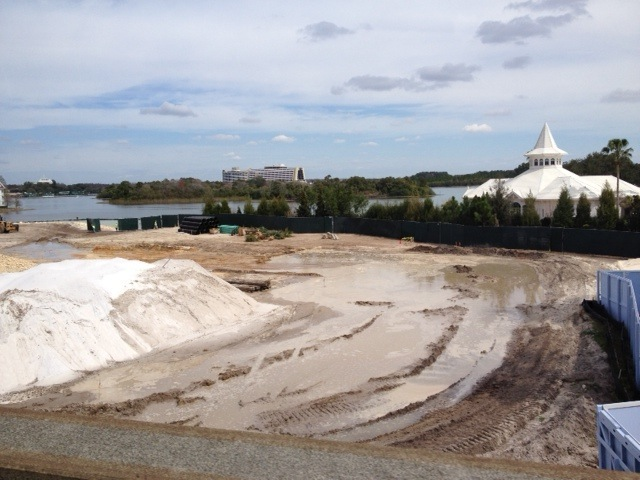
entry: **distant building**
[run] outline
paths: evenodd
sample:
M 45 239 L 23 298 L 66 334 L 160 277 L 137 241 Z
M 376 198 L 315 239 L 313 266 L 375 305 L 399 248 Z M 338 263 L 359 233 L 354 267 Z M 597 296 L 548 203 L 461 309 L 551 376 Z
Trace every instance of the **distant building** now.
M 230 170 L 222 170 L 222 181 L 230 183 L 239 180 L 249 180 L 254 178 L 261 177 L 268 181 L 279 181 L 290 182 L 297 181 L 306 182 L 303 167 L 287 167 L 283 164 L 279 165 L 267 166 L 261 169 L 247 169 L 243 170 L 235 166 Z
M 615 191 L 616 187 L 616 177 L 612 175 L 598 175 L 580 176 L 563 168 L 562 157 L 568 153 L 558 147 L 546 122 L 533 149 L 524 154 L 528 161 L 530 168 L 514 178 L 508 179 L 491 179 L 477 187 L 468 189 L 463 196 L 470 198 L 492 193 L 501 181 L 512 206 L 522 210 L 526 199 L 531 194 L 535 199 L 535 208 L 540 218 L 551 217 L 556 206 L 562 188 L 566 187 L 574 205 L 574 209 L 581 194 L 585 194 L 591 206 L 591 215 L 594 216 L 599 205 L 599 198 L 606 183 Z M 620 200 L 628 196 L 640 195 L 640 188 L 620 179 Z
M 48 184 L 52 185 L 53 184 L 53 180 L 48 178 L 42 177 L 36 182 L 39 184 Z

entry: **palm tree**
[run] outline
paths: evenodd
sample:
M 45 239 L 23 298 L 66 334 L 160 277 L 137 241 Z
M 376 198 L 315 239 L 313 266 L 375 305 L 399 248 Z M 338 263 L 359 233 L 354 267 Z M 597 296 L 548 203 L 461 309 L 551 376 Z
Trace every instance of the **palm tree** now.
M 614 162 L 616 167 L 616 176 L 617 180 L 616 187 L 616 207 L 619 211 L 619 194 L 620 166 L 622 161 L 631 159 L 633 148 L 629 147 L 627 139 L 616 139 L 618 138 L 609 140 L 607 146 L 602 149 L 602 152 L 608 154 L 612 154 L 614 158 Z

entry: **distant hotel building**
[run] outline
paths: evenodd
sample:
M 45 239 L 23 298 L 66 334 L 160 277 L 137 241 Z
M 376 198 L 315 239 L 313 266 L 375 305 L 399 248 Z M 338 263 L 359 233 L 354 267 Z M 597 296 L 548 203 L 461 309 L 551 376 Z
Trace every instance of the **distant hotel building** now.
M 300 181 L 305 182 L 304 168 L 300 167 L 287 167 L 282 164 L 280 165 L 266 166 L 262 169 L 248 169 L 242 170 L 238 167 L 234 167 L 230 170 L 222 170 L 222 182 L 229 183 L 238 180 L 249 180 L 254 178 L 261 177 L 268 181 L 282 181 L 287 182 Z

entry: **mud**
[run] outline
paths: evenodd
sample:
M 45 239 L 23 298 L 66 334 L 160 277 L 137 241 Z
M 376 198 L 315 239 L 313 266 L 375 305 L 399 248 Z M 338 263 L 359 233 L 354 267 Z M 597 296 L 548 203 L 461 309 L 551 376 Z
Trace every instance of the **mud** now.
M 253 293 L 253 298 L 291 306 L 291 317 L 268 324 L 248 337 L 201 338 L 178 347 L 90 374 L 71 384 L 13 394 L 0 399 L 18 408 L 60 410 L 86 415 L 126 417 L 145 421 L 268 432 L 505 458 L 574 465 L 596 466 L 595 404 L 616 401 L 605 356 L 593 339 L 591 322 L 580 310 L 581 301 L 594 295 L 596 269 L 612 267 L 614 259 L 452 246 L 416 245 L 395 240 L 347 235 L 329 243 L 318 235 L 298 235 L 279 241 L 245 243 L 243 238 L 224 235 L 185 235 L 173 230 L 89 233 L 65 224 L 26 224 L 11 238 L 0 237 L 0 247 L 36 241 L 58 240 L 72 247 L 74 256 L 82 258 L 121 257 L 152 261 L 164 258 L 190 258 L 226 279 L 269 282 L 269 290 Z M 9 260 L 0 256 L 0 269 Z

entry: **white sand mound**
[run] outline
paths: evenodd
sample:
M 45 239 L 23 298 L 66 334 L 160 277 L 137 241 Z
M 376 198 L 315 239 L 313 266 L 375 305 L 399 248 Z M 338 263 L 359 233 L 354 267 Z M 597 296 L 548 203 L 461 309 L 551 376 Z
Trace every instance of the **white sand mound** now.
M 39 265 L 23 272 L 0 274 L 0 395 L 32 385 L 49 385 L 70 380 L 83 372 L 98 369 L 111 363 L 134 358 L 153 349 L 165 348 L 205 334 L 233 332 L 275 309 L 273 305 L 261 304 L 190 260 L 162 260 L 152 264 L 122 259 L 103 260 L 73 260 Z

